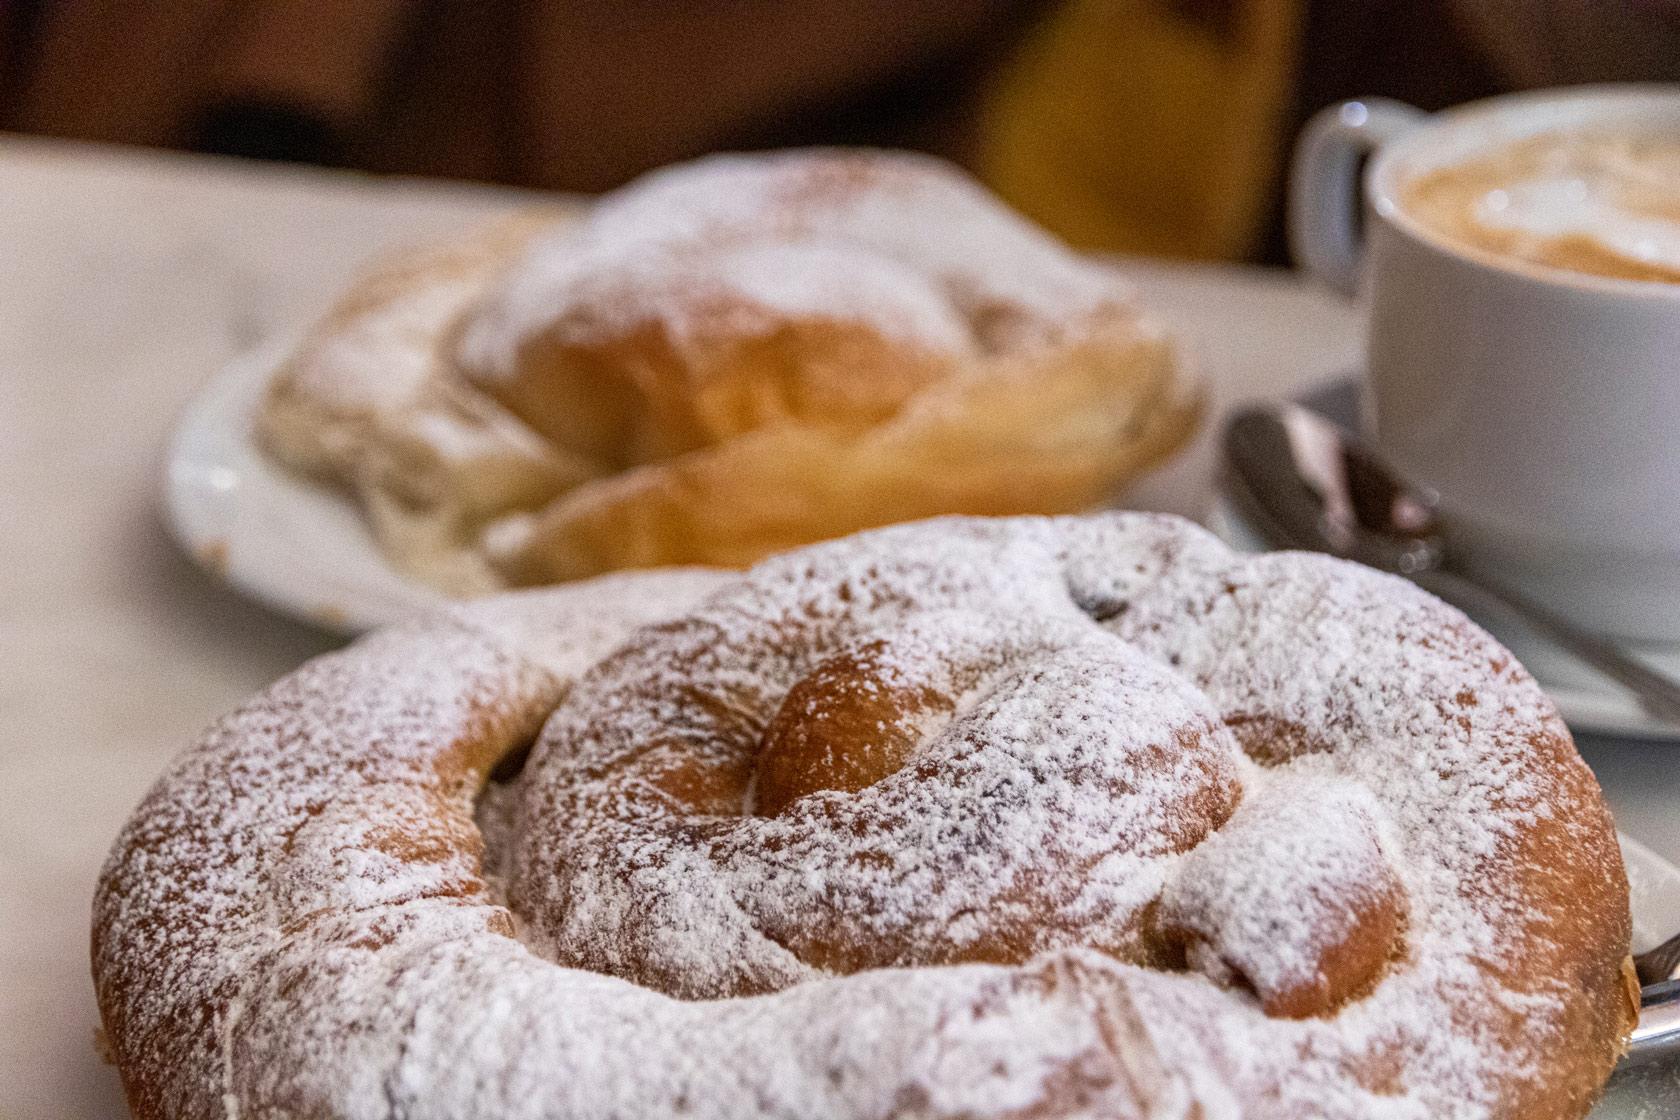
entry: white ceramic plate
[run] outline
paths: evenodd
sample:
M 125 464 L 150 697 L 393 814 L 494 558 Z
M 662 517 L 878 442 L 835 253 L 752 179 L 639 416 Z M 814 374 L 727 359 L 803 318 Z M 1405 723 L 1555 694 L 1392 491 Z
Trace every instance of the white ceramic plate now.
M 1642 952 L 1654 947 L 1680 931 L 1680 870 L 1649 849 L 1624 834 L 1618 834 L 1630 884 L 1634 922 L 1634 952 Z
M 296 338 L 280 338 L 230 363 L 205 386 L 180 418 L 169 454 L 165 505 L 178 541 L 212 573 L 284 613 L 348 634 L 404 618 L 439 602 L 438 594 L 395 573 L 384 563 L 353 503 L 283 472 L 263 458 L 250 443 L 251 418 L 265 383 Z M 1150 507 L 1192 513 L 1204 506 L 1216 414 L 1237 400 L 1286 394 L 1341 373 L 1356 350 L 1362 326 L 1353 305 L 1270 270 L 1132 260 L 1117 263 L 1148 295 L 1148 303 L 1180 331 L 1211 392 L 1209 423 L 1190 449 L 1146 482 L 1137 499 Z
M 1636 953 L 1650 949 L 1680 930 L 1680 870 L 1626 835 L 1619 837 L 1630 886 L 1634 929 L 1633 949 Z M 1680 1114 L 1680 1061 L 1667 1061 L 1617 1070 L 1604 1097 L 1591 1113 L 1588 1120 L 1671 1120 Z
M 356 506 L 347 496 L 293 476 L 268 460 L 252 442 L 252 420 L 268 380 L 296 340 L 280 339 L 233 360 L 199 392 L 180 417 L 169 448 L 165 482 L 165 503 L 170 527 L 179 544 L 208 571 L 278 611 L 341 633 L 356 633 L 406 618 L 446 602 L 441 593 L 395 572 L 382 558 Z

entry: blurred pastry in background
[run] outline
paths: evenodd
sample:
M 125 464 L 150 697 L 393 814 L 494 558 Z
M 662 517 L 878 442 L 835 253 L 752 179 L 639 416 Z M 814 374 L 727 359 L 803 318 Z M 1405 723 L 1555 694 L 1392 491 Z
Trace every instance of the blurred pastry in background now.
M 1198 404 L 1163 327 L 1140 310 L 1129 284 L 1104 265 L 1076 255 L 951 166 L 925 156 L 860 150 L 804 150 L 752 156 L 716 156 L 654 173 L 607 197 L 580 222 L 534 212 L 391 262 L 356 285 L 280 370 L 257 419 L 260 444 L 285 465 L 351 489 L 363 505 L 383 550 L 395 567 L 459 596 L 671 563 L 742 567 L 779 550 L 887 523 L 941 514 L 1061 513 L 1096 507 L 1187 440 Z

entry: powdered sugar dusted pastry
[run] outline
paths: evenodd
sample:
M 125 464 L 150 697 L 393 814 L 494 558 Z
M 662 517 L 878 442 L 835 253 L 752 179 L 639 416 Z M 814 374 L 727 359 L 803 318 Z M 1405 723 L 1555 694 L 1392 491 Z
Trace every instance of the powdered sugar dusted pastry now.
M 1321 556 L 1240 556 L 1178 519 L 1107 514 L 1090 518 L 934 521 L 882 530 L 781 555 L 740 576 L 688 571 L 622 575 L 460 607 L 315 661 L 218 725 L 152 790 L 118 841 L 95 897 L 94 973 L 105 1024 L 136 1117 L 937 1117 L 1560 1118 L 1585 1114 L 1633 1026 L 1627 885 L 1601 795 L 1551 705 L 1510 655 L 1456 612 L 1402 581 Z
M 803 151 L 706 159 L 651 175 L 606 198 L 588 217 L 526 239 L 502 236 L 470 273 L 396 267 L 421 280 L 384 301 L 356 291 L 279 378 L 258 429 L 283 461 L 351 482 L 365 498 L 386 551 L 403 568 L 459 592 L 577 578 L 619 568 L 681 563 L 743 566 L 780 549 L 888 522 L 942 513 L 1064 512 L 1092 507 L 1183 442 L 1196 411 L 1164 333 L 1138 311 L 1130 288 L 1106 267 L 1077 257 L 954 169 L 928 157 L 865 151 Z M 415 409 L 414 393 L 373 407 L 377 422 L 333 427 L 355 461 L 309 453 L 309 427 L 345 381 L 359 386 L 425 364 L 424 398 L 449 402 Z M 417 442 L 427 448 L 418 484 L 403 475 Z M 403 316 L 406 334 L 367 327 Z
M 257 434 L 264 449 L 294 469 L 351 491 L 359 500 L 384 551 L 411 575 L 457 595 L 479 594 L 502 585 L 477 545 L 486 522 L 542 504 L 594 474 L 593 466 L 547 443 L 493 400 L 458 380 L 438 339 L 530 239 L 556 223 L 555 214 L 533 211 L 512 216 L 472 235 L 403 255 L 376 268 L 315 327 L 274 377 L 258 417 Z

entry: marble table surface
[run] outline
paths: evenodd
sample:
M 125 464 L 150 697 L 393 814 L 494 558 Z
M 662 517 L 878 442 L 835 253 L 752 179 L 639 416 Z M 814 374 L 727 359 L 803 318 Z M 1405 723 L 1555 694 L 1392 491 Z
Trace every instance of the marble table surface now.
M 338 640 L 248 603 L 198 571 L 168 541 L 158 513 L 160 454 L 173 417 L 229 358 L 318 314 L 360 265 L 393 245 L 445 232 L 519 204 L 516 192 L 0 137 L 0 871 L 0 1116 L 8 1120 L 125 1116 L 117 1079 L 94 1052 L 95 1009 L 86 960 L 91 886 L 115 830 L 155 776 L 207 721 Z M 1280 395 L 1349 370 L 1356 361 L 1362 320 L 1356 308 L 1280 272 L 1126 261 L 1150 303 L 1178 325 L 1212 385 L 1216 413 L 1243 399 Z M 1581 742 L 1626 832 L 1680 863 L 1680 747 L 1593 738 Z M 1135 489 L 1132 504 L 1199 515 L 1207 508 L 1212 445 L 1208 431 L 1188 454 Z

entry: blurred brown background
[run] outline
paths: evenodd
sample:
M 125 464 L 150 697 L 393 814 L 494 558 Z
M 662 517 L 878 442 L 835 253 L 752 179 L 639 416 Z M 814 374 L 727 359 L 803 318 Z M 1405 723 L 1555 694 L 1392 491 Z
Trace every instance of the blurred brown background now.
M 652 167 L 714 150 L 816 143 L 866 143 L 932 150 L 966 164 L 1023 210 L 1077 243 L 1116 250 L 1282 261 L 1279 189 L 1290 140 L 1310 112 L 1344 97 L 1384 93 L 1431 109 L 1506 90 L 1569 82 L 1680 79 L 1680 0 L 334 0 L 14 0 L 0 8 L 0 127 L 53 135 L 583 191 L 607 190 Z

